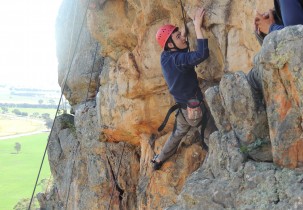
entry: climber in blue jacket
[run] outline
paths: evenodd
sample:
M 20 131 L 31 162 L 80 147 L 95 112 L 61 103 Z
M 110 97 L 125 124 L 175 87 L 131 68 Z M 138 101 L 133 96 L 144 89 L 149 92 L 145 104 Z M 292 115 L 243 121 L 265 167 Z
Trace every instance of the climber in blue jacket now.
M 156 35 L 157 41 L 163 50 L 161 57 L 161 63 L 162 71 L 170 92 L 179 106 L 176 116 L 176 119 L 173 132 L 165 144 L 160 154 L 155 156 L 152 162 L 154 163 L 154 169 L 157 170 L 162 166 L 163 162 L 175 153 L 181 140 L 187 133 L 191 127 L 198 127 L 202 120 L 202 115 L 207 113 L 205 109 L 201 116 L 200 114 L 193 118 L 189 110 L 187 109 L 188 103 L 191 99 L 195 100 L 199 106 L 204 105 L 202 93 L 200 89 L 199 84 L 195 70 L 195 66 L 206 60 L 209 56 L 208 39 L 204 38 L 202 26 L 205 10 L 202 8 L 198 8 L 195 14 L 194 21 L 194 26 L 197 38 L 197 50 L 189 52 L 189 46 L 185 36 L 179 31 L 178 27 L 171 25 L 165 25 L 159 28 Z M 203 148 L 208 146 L 204 142 Z
M 263 42 L 263 38 L 268 34 L 274 31 L 283 29 L 285 27 L 295 25 L 303 24 L 303 0 L 274 0 L 275 10 L 270 10 L 267 12 L 262 14 L 258 12 L 255 18 L 255 25 L 256 33 L 258 40 L 262 44 Z M 254 98 L 258 108 L 263 107 L 263 101 L 262 80 L 263 72 L 256 67 L 253 67 L 247 75 L 248 82 L 249 82 L 251 87 L 254 94 Z

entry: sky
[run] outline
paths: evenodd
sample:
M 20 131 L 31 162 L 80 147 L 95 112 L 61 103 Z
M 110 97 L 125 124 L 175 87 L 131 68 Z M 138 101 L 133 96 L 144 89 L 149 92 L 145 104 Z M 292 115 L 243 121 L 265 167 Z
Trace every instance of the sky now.
M 53 88 L 59 88 L 57 81 L 57 68 L 58 64 L 56 54 L 55 31 L 55 22 L 58 10 L 62 0 L 16 0 L 12 1 L 1 1 L 0 4 L 0 85 L 6 84 L 10 86 L 21 87 L 46 89 Z

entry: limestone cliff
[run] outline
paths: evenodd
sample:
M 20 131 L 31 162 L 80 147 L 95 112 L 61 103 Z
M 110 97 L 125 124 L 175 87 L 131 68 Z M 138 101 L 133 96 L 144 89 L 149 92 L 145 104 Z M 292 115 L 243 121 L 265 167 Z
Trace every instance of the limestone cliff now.
M 183 22 L 180 4 L 178 0 L 64 0 L 58 15 L 57 26 L 57 51 L 59 63 L 59 82 L 66 98 L 73 107 L 72 115 L 63 115 L 56 118 L 48 149 L 48 154 L 54 181 L 52 191 L 39 196 L 41 204 L 49 209 L 216 209 L 303 209 L 302 173 L 303 155 L 302 121 L 303 99 L 302 63 L 303 55 L 303 26 L 290 27 L 268 35 L 261 49 L 254 36 L 252 23 L 255 9 L 265 11 L 272 7 L 269 0 L 266 5 L 263 1 L 253 0 L 183 0 L 186 17 L 185 21 L 189 29 L 191 49 L 195 49 L 195 40 L 192 19 L 196 6 L 204 6 L 207 10 L 205 21 L 210 51 L 210 58 L 196 68 L 206 99 L 219 131 L 213 133 L 208 142 L 210 150 L 207 155 L 200 147 L 196 129 L 191 130 L 181 143 L 176 154 L 166 162 L 160 171 L 153 171 L 150 161 L 154 154 L 159 152 L 170 133 L 173 123 L 172 119 L 163 133 L 156 132 L 168 109 L 174 102 L 169 94 L 161 72 L 159 60 L 161 50 L 155 39 L 156 30 L 163 24 L 170 23 L 182 26 Z M 266 109 L 258 109 L 254 102 L 252 92 L 245 75 L 253 67 L 262 69 L 264 73 L 263 81 Z M 149 144 L 151 139 L 156 139 L 154 147 Z

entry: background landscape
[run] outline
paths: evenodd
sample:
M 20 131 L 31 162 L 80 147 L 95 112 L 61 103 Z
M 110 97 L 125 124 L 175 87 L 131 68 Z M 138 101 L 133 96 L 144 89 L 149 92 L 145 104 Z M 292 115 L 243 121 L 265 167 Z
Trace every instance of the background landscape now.
M 61 0 L 45 1 L 47 0 L 34 0 L 24 1 L 19 0 L 15 1 L 4 1 L 0 2 L 0 42 L 1 46 L 0 51 L 0 142 L 0 210 L 24 209 L 28 209 L 28 204 L 32 194 L 50 131 L 56 112 L 61 92 L 58 82 L 58 63 L 56 53 L 55 24 Z M 43 192 L 51 183 L 50 171 L 47 158 L 43 165 L 35 194 Z M 64 109 L 64 105 L 60 105 L 60 110 Z M 33 204 L 32 209 L 37 208 Z
M 56 112 L 60 96 L 60 90 L 46 90 L 30 88 L 19 88 L 1 85 L 0 88 L 0 194 L 1 200 L 0 205 L 0 209 L 27 209 L 34 187 L 50 131 Z M 39 192 L 44 192 L 51 184 L 52 180 L 48 162 L 46 155 L 35 194 Z M 67 107 L 66 103 L 63 99 L 63 103 L 59 107 L 59 114 Z M 38 206 L 36 200 L 32 207 Z

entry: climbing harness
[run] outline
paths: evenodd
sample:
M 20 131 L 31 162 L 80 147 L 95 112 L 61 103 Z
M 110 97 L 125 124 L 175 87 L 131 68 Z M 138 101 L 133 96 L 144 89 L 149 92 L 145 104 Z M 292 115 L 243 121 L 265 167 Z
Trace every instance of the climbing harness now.
M 172 113 L 176 110 L 181 108 L 181 104 L 177 103 L 178 104 L 173 105 L 168 111 L 164 120 L 158 129 L 158 132 L 161 132 L 165 127 L 167 123 L 167 121 L 168 121 L 171 114 Z
M 201 110 L 199 114 L 200 118 L 202 114 L 202 119 L 198 125 L 197 126 L 198 128 L 201 124 L 201 133 L 200 131 L 202 145 L 204 149 L 208 151 L 208 147 L 205 142 L 204 139 L 204 132 L 206 128 L 208 120 L 208 112 L 203 100 L 200 102 L 199 103 L 199 107 Z M 168 111 L 163 121 L 159 127 L 157 132 L 161 132 L 165 127 L 168 121 L 170 116 L 175 110 L 179 109 L 179 111 L 182 115 L 184 115 L 180 109 L 183 108 L 188 107 L 188 105 L 178 103 L 174 105 L 168 110 Z M 195 111 L 197 107 L 195 107 L 193 111 L 194 113 Z M 175 125 L 176 127 L 176 123 L 175 121 Z M 186 119 L 184 116 L 184 119 Z M 150 145 L 152 146 L 151 143 Z M 190 107 L 189 109 L 191 109 Z
M 203 101 L 198 101 L 199 112 L 196 117 L 203 118 L 201 120 L 196 127 L 202 126 L 201 127 L 200 134 L 201 144 L 202 148 L 206 151 L 208 152 L 208 147 L 204 139 L 204 135 L 208 120 L 208 112 L 205 105 Z M 158 132 L 161 132 L 165 127 L 170 116 L 175 110 L 179 109 L 178 111 L 183 117 L 186 122 L 186 119 L 182 112 L 184 105 L 178 103 L 174 105 L 168 110 L 168 111 L 164 120 L 158 129 Z M 149 141 L 149 144 L 154 154 L 154 158 L 150 161 L 154 164 L 153 166 L 154 170 L 159 170 L 163 164 L 163 161 L 157 162 L 156 159 L 157 159 L 159 155 L 154 152 L 154 144 L 156 139 L 156 135 L 152 134 Z M 177 124 L 176 119 L 175 122 L 173 132 L 175 131 Z M 197 106 L 195 105 L 193 112 L 197 111 Z M 194 102 L 197 103 L 197 101 Z

